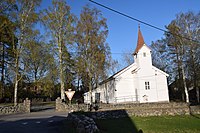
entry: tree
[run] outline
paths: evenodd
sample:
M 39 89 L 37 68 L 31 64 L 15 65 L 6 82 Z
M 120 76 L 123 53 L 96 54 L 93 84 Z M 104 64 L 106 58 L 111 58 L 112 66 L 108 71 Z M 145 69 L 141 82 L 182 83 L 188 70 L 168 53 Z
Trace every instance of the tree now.
M 77 72 L 79 76 L 81 76 L 82 80 L 82 84 L 86 84 L 84 85 L 89 88 L 90 96 L 92 95 L 92 90 L 96 87 L 97 87 L 98 82 L 104 79 L 105 79 L 106 73 L 106 69 L 109 65 L 108 61 L 110 57 L 110 49 L 106 41 L 107 36 L 108 32 L 106 21 L 106 19 L 102 17 L 101 12 L 94 8 L 90 10 L 89 6 L 87 6 L 82 9 L 80 16 L 80 18 L 77 24 L 76 31 L 77 56 L 77 63 L 76 61 Z M 92 96 L 91 98 L 91 104 L 92 102 Z
M 123 65 L 126 65 L 124 67 L 131 65 L 134 61 L 134 59 L 131 51 L 126 51 L 128 52 L 124 52 L 122 55 L 123 63 Z
M 11 64 L 12 61 L 14 57 L 13 49 L 13 45 L 15 48 L 16 41 L 16 37 L 14 36 L 14 32 L 15 28 L 14 23 L 13 23 L 6 17 L 2 15 L 0 17 L 0 24 L 1 22 L 0 31 L 0 52 L 1 50 L 0 59 L 1 78 L 0 95 L 0 100 L 3 97 L 4 89 L 5 78 L 6 72 L 5 70 L 8 69 L 8 65 Z
M 52 43 L 51 40 L 47 47 L 48 51 L 48 55 L 52 56 L 51 57 L 51 58 L 47 60 L 49 60 L 48 65 L 48 71 L 46 72 L 44 77 L 40 79 L 40 82 L 42 82 L 42 86 L 44 93 L 44 95 L 51 97 L 49 98 L 53 98 L 55 99 L 60 95 L 59 78 L 59 70 L 57 68 L 59 67 L 56 61 L 53 56 L 54 56 L 54 55 L 56 51 L 55 51 Z
M 0 68 L 1 70 L 1 74 L 0 93 L 0 100 L 1 98 L 1 97 L 6 96 L 7 92 L 6 92 L 8 89 L 6 84 L 10 83 L 11 76 L 8 71 L 10 71 L 10 67 L 8 66 L 12 66 L 13 62 L 12 63 L 14 55 L 12 49 L 15 47 L 16 43 L 16 37 L 14 33 L 15 31 L 15 26 L 16 26 L 14 21 L 12 21 L 12 19 L 11 15 L 13 11 L 16 11 L 16 5 L 15 0 L 2 0 L 4 1 L 0 1 L 0 39 L 1 46 L 0 44 L 1 54 L 0 53 L 1 57 L 0 56 L 1 64 Z
M 175 54 L 176 59 L 175 60 L 176 64 L 177 62 L 179 78 L 180 79 L 182 80 L 182 85 L 184 90 L 183 91 L 182 95 L 182 99 L 184 99 L 187 101 L 185 102 L 189 103 L 189 97 L 188 90 L 186 84 L 186 79 L 184 67 L 184 55 L 185 49 L 183 41 L 184 41 L 182 36 L 180 35 L 182 35 L 180 31 L 180 27 L 176 25 L 177 24 L 173 21 L 172 20 L 171 24 L 168 25 L 167 29 L 168 29 L 170 33 L 167 37 L 168 44 L 170 47 L 172 52 L 171 53 L 171 54 Z M 185 93 L 185 98 L 184 97 L 184 91 Z
M 200 50 L 199 45 L 200 43 L 196 40 L 199 40 L 200 36 L 199 34 L 200 32 L 200 23 L 199 19 L 200 17 L 200 13 L 195 14 L 192 12 L 188 12 L 186 13 L 182 13 L 178 14 L 174 20 L 166 27 L 168 31 L 169 32 L 165 33 L 165 37 L 160 40 L 159 40 L 154 43 L 152 43 L 153 53 L 153 58 L 156 59 L 160 58 L 166 62 L 167 62 L 165 69 L 173 75 L 173 79 L 177 79 L 179 83 L 177 87 L 182 89 L 182 99 L 184 100 L 186 95 L 186 102 L 190 101 L 189 100 L 188 96 L 188 92 L 186 84 L 186 78 L 193 83 L 192 85 L 196 90 L 197 100 L 199 103 L 199 86 L 198 84 L 200 80 L 199 81 L 199 76 L 198 76 L 200 72 L 199 70 L 200 64 L 199 56 L 198 55 Z M 160 62 L 155 62 L 160 65 Z
M 121 70 L 121 66 L 119 62 L 117 62 L 119 61 L 111 58 L 109 62 L 110 62 L 109 65 L 108 69 L 109 69 L 106 73 L 110 74 L 109 75 L 109 76 L 112 75 Z
M 197 102 L 199 103 L 199 89 L 198 82 L 200 81 L 200 77 L 198 76 L 200 72 L 199 70 L 200 62 L 198 58 L 199 58 L 199 53 L 200 49 L 199 47 L 200 43 L 198 40 L 200 39 L 200 34 L 199 36 L 200 30 L 200 12 L 196 14 L 193 12 L 189 12 L 185 13 L 181 13 L 176 16 L 176 24 L 180 27 L 180 31 L 182 36 L 186 37 L 187 38 L 183 38 L 183 42 L 185 50 L 184 57 L 186 74 L 187 78 L 192 82 L 193 86 L 196 91 Z M 193 40 L 197 40 L 197 41 L 193 41 Z
M 6 14 L 12 10 L 15 10 L 16 9 L 16 5 L 15 0 L 3 0 L 1 1 L 0 2 L 0 14 Z
M 151 47 L 150 45 L 152 52 L 152 64 L 158 68 L 166 72 L 170 75 L 168 78 L 169 84 L 171 84 L 175 79 L 177 75 L 176 71 L 173 71 L 177 68 L 175 63 L 173 62 L 174 58 L 174 54 L 170 54 L 170 50 L 166 40 L 165 39 L 164 37 L 163 39 L 155 41 L 156 42 L 152 42 Z
M 50 65 L 55 62 L 53 56 L 50 51 L 49 45 L 48 45 L 40 40 L 40 37 L 34 36 L 33 40 L 30 40 L 25 47 L 23 52 L 23 56 L 22 56 L 26 72 L 25 71 L 28 81 L 34 84 L 35 91 L 38 87 L 38 83 L 39 84 L 43 83 L 41 81 L 46 75 L 50 69 Z
M 23 69 L 22 67 L 21 56 L 23 49 L 24 51 L 24 47 L 29 39 L 29 38 L 32 33 L 34 24 L 38 21 L 38 16 L 36 12 L 35 13 L 36 7 L 40 5 L 41 0 L 36 0 L 32 1 L 26 0 L 18 0 L 16 1 L 17 9 L 18 9 L 15 13 L 13 17 L 15 20 L 17 24 L 16 37 L 17 35 L 18 41 L 17 45 L 14 51 L 15 56 L 15 60 L 14 65 L 15 63 L 14 70 L 15 74 L 14 83 L 14 102 L 15 106 L 17 103 L 17 99 L 18 83 L 21 80 L 22 76 L 22 70 L 20 73 L 20 67 Z
M 64 47 L 70 43 L 72 34 L 73 26 L 72 28 L 73 20 L 74 22 L 73 16 L 70 12 L 70 8 L 65 1 L 66 0 L 53 0 L 52 2 L 52 6 L 47 9 L 46 9 L 41 12 L 41 16 L 43 24 L 47 27 L 50 32 L 58 50 L 59 68 L 60 83 L 61 95 L 61 99 L 65 100 L 65 96 L 64 91 L 65 91 L 64 86 L 64 76 L 63 57 L 63 51 Z

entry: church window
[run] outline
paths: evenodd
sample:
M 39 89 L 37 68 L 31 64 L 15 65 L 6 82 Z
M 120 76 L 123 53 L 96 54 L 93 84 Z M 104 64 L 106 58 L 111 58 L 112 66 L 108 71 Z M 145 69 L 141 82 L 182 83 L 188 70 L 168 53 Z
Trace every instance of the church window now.
M 147 82 L 145 82 L 145 88 L 146 90 L 150 90 L 150 85 L 149 81 Z
M 143 56 L 144 57 L 146 57 L 146 53 L 144 51 Z

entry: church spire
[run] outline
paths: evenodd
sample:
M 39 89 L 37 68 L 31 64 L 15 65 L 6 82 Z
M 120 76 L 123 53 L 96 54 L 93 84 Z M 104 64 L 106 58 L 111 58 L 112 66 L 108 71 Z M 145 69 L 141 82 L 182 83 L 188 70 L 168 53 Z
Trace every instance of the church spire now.
M 137 46 L 133 54 L 137 54 L 141 47 L 145 44 L 142 34 L 140 30 L 140 23 L 138 26 L 138 35 Z

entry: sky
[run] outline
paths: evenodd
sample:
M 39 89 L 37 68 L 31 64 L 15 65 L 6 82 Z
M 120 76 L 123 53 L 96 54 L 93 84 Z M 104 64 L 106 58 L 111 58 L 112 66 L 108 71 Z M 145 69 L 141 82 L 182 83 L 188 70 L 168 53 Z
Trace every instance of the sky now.
M 114 9 L 130 16 L 145 22 L 165 30 L 165 26 L 169 24 L 173 20 L 174 20 L 177 14 L 182 12 L 185 13 L 189 11 L 192 11 L 196 13 L 200 11 L 200 0 L 94 0 L 94 1 Z M 92 3 L 88 0 L 66 0 L 68 5 L 71 7 L 71 12 L 77 16 L 79 16 L 83 6 L 87 4 L 91 7 L 94 7 L 102 11 L 102 15 L 107 19 L 107 23 L 109 32 L 108 36 L 107 41 L 111 49 L 112 57 L 120 62 L 123 62 L 122 57 L 122 53 L 133 52 L 136 47 L 137 41 L 138 26 L 139 22 L 129 19 L 111 11 L 99 6 Z M 151 45 L 151 42 L 161 39 L 163 37 L 163 32 L 140 23 L 140 28 L 144 38 L 144 40 L 147 45 Z M 51 4 L 51 0 L 43 0 L 41 5 L 43 9 Z

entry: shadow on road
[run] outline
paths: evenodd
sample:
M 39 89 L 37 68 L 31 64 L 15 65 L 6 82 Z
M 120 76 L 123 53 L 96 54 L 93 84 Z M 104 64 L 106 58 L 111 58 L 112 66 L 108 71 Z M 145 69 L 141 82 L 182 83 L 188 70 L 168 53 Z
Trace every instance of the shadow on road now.
M 60 116 L 51 116 L 53 117 L 43 118 L 31 118 L 16 120 L 8 120 L 10 121 L 4 120 L 0 120 L 0 133 L 34 133 L 62 133 L 61 127 L 63 123 L 63 120 L 66 120 L 66 117 Z
M 31 107 L 31 110 L 29 111 L 34 112 L 45 111 L 55 109 L 55 107 Z
M 32 103 L 31 106 L 30 111 L 33 112 L 37 112 L 50 110 L 55 109 L 55 103 L 53 102 L 43 102 L 39 103 Z

